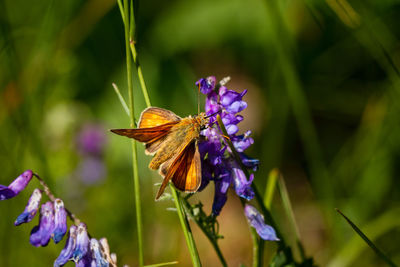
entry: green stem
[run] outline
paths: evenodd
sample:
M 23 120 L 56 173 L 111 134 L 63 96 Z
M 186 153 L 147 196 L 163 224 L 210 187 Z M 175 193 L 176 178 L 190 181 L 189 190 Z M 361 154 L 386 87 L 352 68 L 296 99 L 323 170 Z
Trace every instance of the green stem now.
M 142 69 L 137 58 L 137 53 L 134 40 L 131 40 L 130 45 L 130 47 L 133 59 L 137 69 L 139 81 L 142 89 L 143 94 L 147 107 L 150 107 L 151 105 L 150 99 L 148 93 L 146 85 L 144 81 L 142 70 Z
M 133 6 L 131 3 L 131 15 L 130 19 L 125 15 L 124 23 L 125 27 L 125 35 L 129 37 L 127 45 L 127 63 L 128 61 L 128 51 L 129 49 L 137 69 L 139 81 L 146 104 L 147 108 L 151 106 L 150 97 L 149 99 L 148 91 L 144 79 L 142 69 L 139 63 L 137 56 L 137 52 L 135 46 L 135 41 L 133 40 L 135 23 Z M 197 250 L 186 216 L 183 211 L 180 201 L 181 201 L 180 197 L 176 191 L 176 189 L 171 185 L 170 187 L 177 209 L 178 214 L 185 237 L 189 251 L 191 256 L 192 262 L 194 266 L 201 266 L 199 256 Z M 127 0 L 124 0 L 125 14 L 128 8 L 127 5 Z M 128 20 L 130 24 L 130 28 L 126 26 Z M 118 4 L 121 5 L 119 0 L 118 0 Z M 133 114 L 133 111 L 130 112 Z
M 191 230 L 187 218 L 184 213 L 182 206 L 181 199 L 179 195 L 171 183 L 170 187 L 178 213 L 179 219 L 183 228 L 184 235 L 186 240 L 191 257 L 193 265 L 193 266 L 198 267 L 202 266 L 201 265 L 200 259 L 197 250 Z
M 134 185 L 135 199 L 136 217 L 138 240 L 138 256 L 139 266 L 144 266 L 143 243 L 143 233 L 141 210 L 140 186 L 138 169 L 137 154 L 136 141 L 132 140 L 132 157 L 133 173 Z M 129 7 L 128 0 L 124 0 L 124 4 L 123 8 L 124 14 L 123 18 L 125 29 L 125 38 L 126 54 L 127 76 L 128 89 L 129 97 L 130 119 L 130 126 L 135 128 L 134 105 L 133 89 L 132 74 L 132 60 L 130 56 L 130 27 L 127 22 L 132 14 L 132 12 L 129 12 Z M 122 2 L 118 1 L 121 11 L 121 3 Z
M 188 214 L 190 216 L 193 221 L 195 221 L 198 226 L 202 231 L 204 235 L 208 238 L 213 247 L 216 252 L 218 257 L 221 262 L 222 266 L 226 267 L 227 265 L 226 261 L 220 249 L 216 239 L 211 236 L 209 232 L 204 228 L 202 224 L 197 221 L 195 217 L 191 212 L 190 204 L 189 204 L 185 198 L 183 198 L 182 201 L 182 203 L 185 209 L 187 215 Z

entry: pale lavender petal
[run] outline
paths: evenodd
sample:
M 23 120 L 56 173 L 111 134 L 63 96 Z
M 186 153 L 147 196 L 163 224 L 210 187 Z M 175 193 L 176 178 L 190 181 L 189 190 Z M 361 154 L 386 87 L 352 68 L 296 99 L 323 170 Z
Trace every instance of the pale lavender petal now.
M 23 213 L 20 214 L 17 218 L 14 224 L 15 226 L 20 225 L 20 224 L 29 222 L 33 219 L 36 214 L 38 210 L 39 206 L 42 196 L 41 190 L 37 189 L 35 189 L 30 197 Z
M 92 238 L 90 241 L 90 246 L 92 253 L 92 255 L 95 261 L 95 266 L 98 267 L 108 267 L 109 265 L 109 264 L 104 253 L 103 253 L 101 249 L 100 244 L 96 239 Z
M 57 267 L 62 266 L 68 262 L 68 260 L 72 259 L 73 252 L 75 251 L 77 234 L 77 227 L 74 225 L 72 225 L 69 230 L 69 234 L 64 248 L 61 252 L 59 256 L 55 261 L 54 263 L 54 267 Z
M 250 205 L 246 204 L 245 207 L 244 211 L 250 225 L 255 228 L 260 237 L 265 240 L 274 241 L 279 241 L 279 240 L 276 235 L 275 230 L 270 226 L 266 224 L 265 224 L 263 216 L 259 213 L 257 209 Z
M 47 246 L 48 243 L 52 235 L 54 228 L 54 212 L 53 203 L 49 201 L 44 204 L 42 204 L 40 214 L 39 226 L 34 227 L 31 232 L 30 241 L 32 245 L 37 247 L 42 246 Z
M 86 224 L 82 223 L 80 223 L 77 230 L 77 241 L 75 249 L 73 253 L 72 258 L 75 262 L 79 262 L 88 252 L 90 247 L 90 241 L 87 233 L 87 229 Z
M 64 202 L 60 199 L 56 199 L 54 202 L 55 215 L 54 218 L 54 224 L 53 239 L 55 243 L 57 243 L 61 241 L 67 230 L 67 213 L 64 207 Z

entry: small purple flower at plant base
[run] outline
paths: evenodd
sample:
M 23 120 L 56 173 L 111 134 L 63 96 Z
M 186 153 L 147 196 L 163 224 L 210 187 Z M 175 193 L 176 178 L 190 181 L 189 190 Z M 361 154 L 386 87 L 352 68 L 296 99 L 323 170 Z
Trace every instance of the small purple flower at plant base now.
M 23 223 L 26 223 L 31 221 L 37 213 L 42 196 L 41 190 L 37 189 L 35 189 L 30 197 L 23 213 L 20 214 L 17 218 L 14 224 L 15 225 L 17 226 Z
M 31 170 L 27 170 L 24 172 L 19 176 L 8 186 L 0 185 L 0 200 L 4 200 L 9 199 L 15 196 L 25 188 L 33 177 L 33 173 Z
M 264 217 L 259 213 L 257 209 L 250 205 L 246 204 L 244 210 L 245 214 L 250 225 L 256 229 L 256 231 L 261 238 L 265 240 L 274 241 L 279 241 L 279 240 L 276 235 L 275 230 L 264 222 Z
M 53 203 L 49 201 L 44 204 L 42 204 L 40 214 L 39 225 L 34 227 L 31 232 L 30 241 L 32 245 L 37 247 L 42 246 L 47 246 L 48 243 L 53 233 L 54 227 L 54 212 Z
M 80 223 L 77 229 L 76 247 L 72 255 L 72 260 L 76 262 L 77 263 L 82 259 L 83 259 L 90 249 L 90 241 L 87 233 L 87 229 L 86 224 L 82 223 Z
M 247 103 L 242 99 L 247 92 L 247 89 L 240 93 L 229 89 L 225 85 L 228 79 L 221 81 L 219 87 L 215 85 L 215 77 L 212 76 L 207 78 L 203 78 L 196 82 L 202 93 L 207 95 L 205 106 L 205 112 L 210 118 L 209 127 L 203 130 L 201 134 L 205 137 L 205 141 L 199 142 L 199 150 L 202 160 L 202 172 L 203 176 L 207 181 L 205 185 L 212 179 L 215 183 L 215 193 L 212 211 L 213 215 L 218 216 L 227 199 L 227 192 L 230 185 L 234 187 L 237 195 L 248 200 L 254 198 L 254 194 L 251 185 L 255 174 L 250 174 L 250 177 L 246 177 L 245 173 L 239 166 L 244 166 L 249 170 L 256 171 L 258 166 L 259 161 L 246 156 L 243 152 L 253 144 L 254 140 L 250 136 L 251 130 L 241 135 L 236 135 L 239 131 L 238 125 L 244 118 L 239 113 L 247 107 Z M 242 162 L 237 162 L 224 139 L 229 137 L 240 156 Z M 221 117 L 222 122 L 227 131 L 228 136 L 223 136 L 216 122 L 217 112 Z M 201 189 L 205 188 L 202 184 Z
M 90 246 L 92 253 L 94 264 L 94 266 L 99 267 L 108 267 L 109 265 L 108 260 L 107 262 L 106 256 L 101 249 L 100 244 L 96 239 L 92 238 L 90 241 Z
M 105 256 L 107 261 L 109 262 L 110 266 L 115 267 L 117 266 L 117 257 L 115 253 L 111 253 L 110 255 L 110 250 L 108 242 L 106 238 L 101 238 L 99 241 L 100 244 L 103 252 Z
M 54 218 L 54 224 L 53 239 L 56 244 L 61 241 L 65 234 L 67 230 L 67 213 L 64 207 L 64 202 L 60 199 L 56 199 L 54 202 L 54 211 L 55 209 Z
M 68 237 L 64 248 L 61 252 L 57 259 L 56 259 L 54 263 L 54 267 L 57 267 L 62 266 L 65 264 L 71 259 L 74 252 L 75 251 L 77 234 L 77 227 L 74 225 L 72 225 L 69 230 Z

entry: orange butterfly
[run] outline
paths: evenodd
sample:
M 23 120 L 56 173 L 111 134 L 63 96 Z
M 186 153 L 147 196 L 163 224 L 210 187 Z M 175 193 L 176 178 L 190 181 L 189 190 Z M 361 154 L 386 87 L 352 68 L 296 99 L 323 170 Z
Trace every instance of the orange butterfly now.
M 201 113 L 197 116 L 191 117 L 181 118 L 171 111 L 156 107 L 149 107 L 142 112 L 139 121 L 138 128 L 134 129 L 112 129 L 111 131 L 116 134 L 129 137 L 141 142 L 145 143 L 145 150 L 146 154 L 154 155 L 149 165 L 149 169 L 159 169 L 159 173 L 165 178 L 156 196 L 156 200 L 162 195 L 170 179 L 175 187 L 182 191 L 193 193 L 197 191 L 201 183 L 201 166 L 200 155 L 198 149 L 198 141 L 200 137 L 200 131 L 205 128 L 209 121 L 205 113 Z

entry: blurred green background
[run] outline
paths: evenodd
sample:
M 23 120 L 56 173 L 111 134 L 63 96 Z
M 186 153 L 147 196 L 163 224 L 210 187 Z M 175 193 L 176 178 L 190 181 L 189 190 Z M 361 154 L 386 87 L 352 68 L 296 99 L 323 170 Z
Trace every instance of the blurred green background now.
M 384 265 L 339 216 L 333 208 L 339 208 L 364 230 L 395 262 L 399 262 L 400 220 L 400 167 L 400 57 L 399 28 L 400 1 L 396 0 L 328 0 L 324 1 L 304 0 L 241 0 L 173 1 L 141 1 L 136 5 L 137 33 L 137 49 L 153 105 L 169 109 L 182 116 L 197 113 L 197 93 L 194 83 L 199 78 L 214 75 L 219 79 L 229 75 L 232 79 L 228 87 L 240 91 L 247 89 L 245 119 L 240 125 L 241 132 L 252 129 L 255 144 L 248 150 L 248 154 L 261 160 L 260 168 L 254 181 L 263 192 L 270 169 L 278 167 L 285 178 L 306 252 L 321 266 L 379 266 Z M 107 237 L 121 264 L 137 265 L 137 251 L 130 141 L 111 134 L 107 129 L 129 127 L 129 121 L 111 85 L 114 81 L 127 98 L 124 32 L 119 10 L 114 0 L 66 1 L 44 1 L 0 0 L 0 184 L 7 185 L 26 169 L 32 169 L 43 177 L 53 190 L 79 218 L 86 222 L 93 237 Z M 160 178 L 156 172 L 146 169 L 150 158 L 145 155 L 140 145 L 139 156 L 144 227 L 145 264 L 177 260 L 180 266 L 190 266 L 190 260 L 176 213 L 166 208 L 174 206 L 172 202 L 155 202 L 154 198 Z M 0 266 L 51 266 L 64 244 L 51 244 L 45 248 L 34 248 L 29 243 L 29 233 L 37 221 L 18 227 L 13 226 L 14 219 L 21 213 L 32 190 L 38 184 L 35 180 L 21 195 L 11 200 L 0 202 Z M 219 218 L 221 231 L 225 238 L 219 243 L 230 266 L 251 265 L 251 240 L 239 200 L 232 193 Z M 89 126 L 99 129 L 104 148 L 94 156 L 81 151 L 79 137 Z M 192 225 L 203 266 L 220 266 L 215 253 L 197 227 Z M 289 227 L 277 195 L 271 209 L 285 237 L 293 242 L 294 236 Z M 197 195 L 209 213 L 214 190 L 212 185 Z M 134 73 L 136 115 L 146 106 Z M 93 158 L 100 164 L 91 180 L 91 167 L 83 164 Z M 272 255 L 272 244 L 266 247 L 267 256 Z

